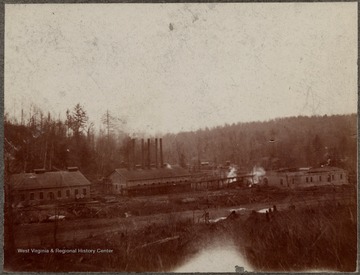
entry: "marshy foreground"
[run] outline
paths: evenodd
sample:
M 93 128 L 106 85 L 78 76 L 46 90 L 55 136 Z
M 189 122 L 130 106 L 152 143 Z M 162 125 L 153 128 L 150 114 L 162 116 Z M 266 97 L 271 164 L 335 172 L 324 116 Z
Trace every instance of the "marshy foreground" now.
M 165 211 L 161 216 L 149 213 L 120 219 L 108 218 L 109 225 L 105 227 L 88 223 L 88 229 L 92 226 L 95 230 L 72 238 L 53 238 L 54 223 L 44 223 L 44 235 L 49 234 L 40 244 L 29 244 L 21 243 L 21 233 L 16 249 L 41 249 L 45 251 L 24 253 L 17 250 L 7 251 L 5 270 L 18 271 L 129 271 L 225 271 L 230 272 L 236 269 L 250 271 L 310 271 L 314 270 L 351 272 L 356 270 L 357 246 L 357 210 L 355 189 L 329 189 L 312 190 L 311 195 L 304 195 L 296 200 L 287 196 L 275 196 L 276 190 L 256 190 L 260 198 L 262 193 L 267 194 L 263 199 L 255 203 L 239 205 L 232 204 L 232 208 L 214 208 L 210 207 L 195 212 L 188 203 L 185 208 L 173 212 Z M 17 230 L 21 229 L 29 236 L 32 228 L 19 224 Z M 81 220 L 66 221 L 75 228 L 77 223 L 81 227 Z M 58 223 L 58 232 L 65 230 L 67 224 Z M 199 216 L 200 211 L 204 211 L 204 216 Z M 86 219 L 82 226 L 86 228 Z

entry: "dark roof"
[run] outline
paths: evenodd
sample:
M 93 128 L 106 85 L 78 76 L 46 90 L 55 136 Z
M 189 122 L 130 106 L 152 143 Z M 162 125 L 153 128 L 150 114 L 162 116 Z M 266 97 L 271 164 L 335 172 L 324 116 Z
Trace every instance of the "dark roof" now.
M 56 188 L 63 187 L 82 186 L 86 186 L 91 184 L 80 171 L 75 171 L 71 172 L 67 171 L 58 171 L 54 172 L 47 172 L 38 174 L 32 173 L 28 173 L 14 174 L 10 179 L 11 186 L 15 190 L 27 190 L 33 189 Z
M 173 166 L 170 168 L 158 168 L 144 169 L 140 169 L 130 170 L 122 168 L 120 169 L 115 169 L 116 172 L 128 180 L 134 180 L 155 179 L 164 178 L 181 177 L 190 176 L 190 173 L 185 169 L 181 167 L 177 166 Z
M 344 171 L 344 169 L 336 167 L 324 166 L 326 167 L 312 168 L 307 172 L 310 173 L 320 173 L 329 172 L 333 172 L 338 171 L 336 172 Z
M 309 168 L 286 168 L 280 169 L 275 172 L 280 173 L 285 173 L 295 175 L 302 175 L 314 173 L 321 173 L 336 172 L 340 172 L 345 171 L 344 169 L 336 167 L 324 166 L 325 167 Z
M 292 167 L 288 168 L 281 168 L 275 171 L 280 172 L 306 172 L 310 170 L 312 168 L 310 167 Z

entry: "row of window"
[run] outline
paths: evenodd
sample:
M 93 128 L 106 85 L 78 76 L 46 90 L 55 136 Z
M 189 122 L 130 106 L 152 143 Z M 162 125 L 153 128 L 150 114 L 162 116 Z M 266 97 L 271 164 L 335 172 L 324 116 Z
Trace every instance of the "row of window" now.
M 334 181 L 335 179 L 335 175 L 328 175 L 327 180 L 329 182 Z M 306 177 L 306 183 L 313 182 L 313 177 Z M 321 183 L 322 179 L 322 176 L 320 176 L 322 175 L 318 176 L 318 181 L 320 181 Z M 343 178 L 343 174 L 340 174 L 340 180 L 344 179 Z M 315 176 L 314 179 L 315 181 Z
M 182 180 L 178 181 L 171 181 L 163 183 L 159 182 L 155 183 L 156 182 L 151 183 L 152 187 L 153 185 L 168 184 L 172 184 L 177 183 L 188 182 L 188 180 Z M 118 190 L 122 190 L 122 186 L 120 185 L 115 184 L 115 188 L 118 192 Z M 135 186 L 147 186 L 151 184 L 149 184 L 138 184 Z
M 141 186 L 161 184 L 166 184 L 180 182 L 187 182 L 190 180 L 188 179 L 183 178 L 181 179 L 178 178 L 173 180 L 167 179 L 169 180 L 163 179 L 159 179 L 157 180 L 161 180 L 157 182 L 153 182 L 157 179 L 150 180 L 131 181 L 129 183 L 130 185 L 134 185 L 135 182 L 140 182 L 136 185 L 139 186 Z
M 55 199 L 55 193 L 53 192 L 48 192 L 47 195 L 47 199 L 51 200 Z M 37 198 L 41 200 L 45 199 L 44 198 L 44 192 L 39 192 Z M 36 200 L 34 191 L 29 194 L 29 199 L 32 200 Z M 70 190 L 66 190 L 65 195 L 66 198 L 68 198 L 72 195 L 71 194 Z M 57 194 L 57 198 L 62 198 L 62 191 L 60 190 L 58 190 L 56 194 Z M 26 200 L 26 196 L 25 194 L 21 194 L 20 197 L 21 201 L 25 201 Z M 82 189 L 82 193 L 85 197 L 87 194 L 87 189 L 85 188 Z M 79 194 L 79 189 L 74 189 L 74 194 L 75 196 Z
M 153 185 L 168 184 L 180 183 L 184 182 L 188 182 L 188 180 L 182 180 L 178 181 L 174 181 L 162 182 L 164 183 L 160 182 L 154 183 L 156 182 L 151 183 L 152 186 Z M 137 184 L 137 186 L 145 186 L 150 185 L 150 184 Z
M 306 177 L 305 179 L 306 183 L 313 183 L 311 182 L 315 181 L 316 177 L 314 176 L 315 177 L 310 176 L 312 177 Z M 328 175 L 327 180 L 329 182 L 333 181 L 334 179 L 335 181 L 335 175 Z M 321 175 L 319 177 L 318 175 L 318 180 L 320 183 L 323 179 Z M 284 184 L 283 179 L 280 179 L 280 184 L 282 185 Z M 340 178 L 342 181 L 343 177 L 343 174 L 340 174 Z M 292 178 L 292 184 L 294 184 L 294 178 Z
M 283 185 L 284 184 L 283 179 L 280 179 L 280 184 Z M 295 184 L 295 181 L 293 177 L 292 180 L 292 184 Z M 287 182 L 288 187 L 289 186 L 289 182 Z

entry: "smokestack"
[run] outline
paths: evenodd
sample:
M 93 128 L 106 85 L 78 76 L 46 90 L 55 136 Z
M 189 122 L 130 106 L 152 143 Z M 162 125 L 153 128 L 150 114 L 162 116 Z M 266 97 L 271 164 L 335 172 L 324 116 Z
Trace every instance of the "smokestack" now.
M 151 165 L 151 161 L 150 154 L 151 153 L 150 148 L 150 139 L 147 139 L 147 148 L 148 146 L 147 154 L 148 152 L 147 161 L 148 167 L 150 170 Z
M 155 167 L 158 168 L 158 140 L 159 139 L 155 138 Z
M 164 166 L 163 159 L 163 155 L 162 142 L 162 138 L 160 138 L 160 167 L 162 168 Z
M 132 139 L 132 166 L 134 170 L 136 166 L 135 148 L 135 139 Z
M 141 139 L 141 166 L 143 170 L 145 168 L 144 161 L 144 139 Z
M 132 144 L 132 140 L 128 140 L 127 143 L 127 168 L 129 171 L 131 168 L 131 152 L 132 152 L 131 148 Z

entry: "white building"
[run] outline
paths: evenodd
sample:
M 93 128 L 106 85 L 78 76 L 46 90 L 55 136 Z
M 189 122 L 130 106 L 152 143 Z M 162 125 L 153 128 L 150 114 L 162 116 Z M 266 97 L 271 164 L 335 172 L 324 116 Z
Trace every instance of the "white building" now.
M 262 179 L 261 184 L 267 184 L 273 186 L 292 188 L 316 186 L 325 185 L 339 185 L 348 184 L 348 176 L 347 172 L 343 169 L 335 167 L 323 167 L 319 168 L 309 168 L 287 169 L 276 171 L 272 171 L 266 172 L 266 175 Z

